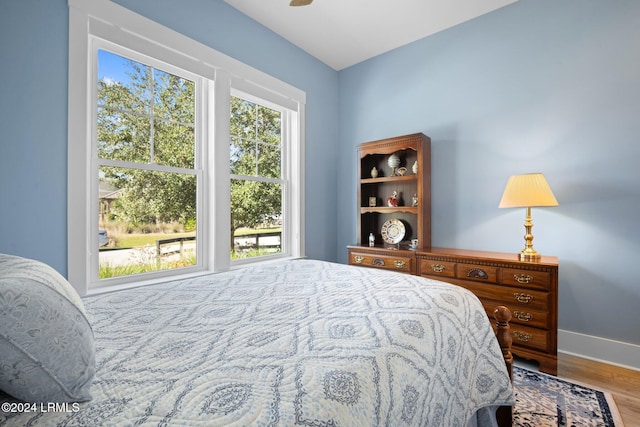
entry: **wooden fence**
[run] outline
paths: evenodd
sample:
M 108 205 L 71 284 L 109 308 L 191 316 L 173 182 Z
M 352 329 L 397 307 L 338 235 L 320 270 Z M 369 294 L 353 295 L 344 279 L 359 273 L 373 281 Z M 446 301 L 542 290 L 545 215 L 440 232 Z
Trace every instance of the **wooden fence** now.
M 261 243 L 261 239 L 276 237 L 281 237 L 281 232 L 272 232 L 270 233 L 257 233 L 238 236 L 233 236 L 236 243 L 236 248 L 243 250 L 249 249 L 272 248 L 281 247 L 281 239 L 279 238 L 277 244 L 269 244 Z M 178 253 L 182 256 L 184 255 L 184 242 L 195 240 L 195 236 L 190 236 L 156 240 L 156 252 L 158 259 L 163 256 Z M 175 244 L 179 242 L 179 249 L 163 250 L 163 246 Z M 237 242 L 239 240 L 246 242 L 242 244 Z M 246 244 L 247 240 L 252 241 L 250 244 Z

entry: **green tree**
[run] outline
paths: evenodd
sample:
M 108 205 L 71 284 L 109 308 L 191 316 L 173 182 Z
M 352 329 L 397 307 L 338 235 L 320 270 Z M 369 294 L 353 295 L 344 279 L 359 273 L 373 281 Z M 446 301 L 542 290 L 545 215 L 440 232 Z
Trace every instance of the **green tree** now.
M 193 82 L 177 76 L 128 60 L 129 84 L 102 80 L 98 82 L 98 115 L 97 120 L 98 156 L 105 159 L 119 160 L 141 164 L 152 164 L 191 169 L 194 165 L 195 142 L 194 127 L 195 102 Z M 185 223 L 196 219 L 196 178 L 191 174 L 153 171 L 144 169 L 102 166 L 100 170 L 101 179 L 109 181 L 113 186 L 122 189 L 118 202 L 114 208 L 114 214 L 119 219 L 134 223 L 179 221 Z

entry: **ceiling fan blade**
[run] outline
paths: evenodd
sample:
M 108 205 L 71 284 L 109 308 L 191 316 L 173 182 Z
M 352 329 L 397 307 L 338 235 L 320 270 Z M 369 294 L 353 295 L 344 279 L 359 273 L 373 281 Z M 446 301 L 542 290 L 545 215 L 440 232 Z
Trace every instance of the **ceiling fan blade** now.
M 313 0 L 291 0 L 290 5 L 291 6 L 305 6 L 311 4 Z

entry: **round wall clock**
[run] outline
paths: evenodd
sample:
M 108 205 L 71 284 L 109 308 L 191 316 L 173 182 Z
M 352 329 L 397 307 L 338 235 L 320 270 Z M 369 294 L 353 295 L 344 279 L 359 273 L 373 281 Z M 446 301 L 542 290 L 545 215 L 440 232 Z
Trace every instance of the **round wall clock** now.
M 405 234 L 405 227 L 401 220 L 393 219 L 385 222 L 382 227 L 381 234 L 384 242 L 390 244 L 396 244 L 400 242 L 404 238 Z

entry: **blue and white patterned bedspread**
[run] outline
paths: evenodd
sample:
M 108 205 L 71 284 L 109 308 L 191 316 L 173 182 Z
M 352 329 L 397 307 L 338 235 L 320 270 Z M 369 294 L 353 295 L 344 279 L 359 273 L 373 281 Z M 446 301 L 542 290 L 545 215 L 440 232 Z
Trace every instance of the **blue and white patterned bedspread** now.
M 457 286 L 409 275 L 309 260 L 281 261 L 255 267 L 83 298 L 95 334 L 97 374 L 91 390 L 94 400 L 79 405 L 79 411 L 30 413 L 3 420 L 9 425 L 25 424 L 50 426 L 151 425 L 210 426 L 228 425 L 389 426 L 464 426 L 478 408 L 515 402 L 501 352 L 482 306 L 473 294 Z

